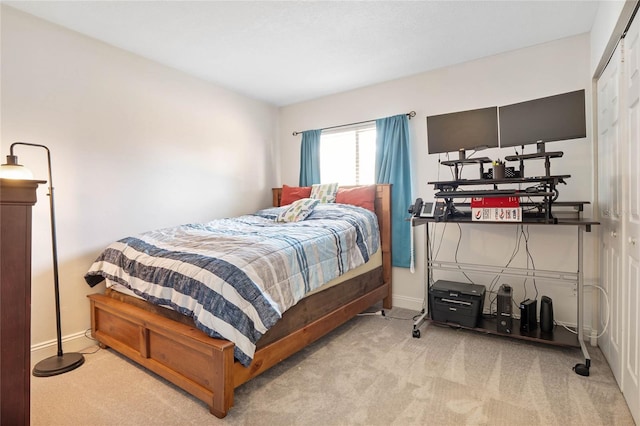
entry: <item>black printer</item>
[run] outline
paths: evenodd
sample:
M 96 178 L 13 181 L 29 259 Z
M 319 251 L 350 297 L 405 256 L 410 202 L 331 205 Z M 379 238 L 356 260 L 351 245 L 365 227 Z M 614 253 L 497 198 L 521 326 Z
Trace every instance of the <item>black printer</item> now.
M 461 326 L 473 328 L 477 326 L 483 311 L 484 299 L 486 289 L 483 285 L 455 282 L 443 280 L 437 280 L 429 289 L 429 310 L 432 320 L 440 322 L 445 322 L 457 324 Z

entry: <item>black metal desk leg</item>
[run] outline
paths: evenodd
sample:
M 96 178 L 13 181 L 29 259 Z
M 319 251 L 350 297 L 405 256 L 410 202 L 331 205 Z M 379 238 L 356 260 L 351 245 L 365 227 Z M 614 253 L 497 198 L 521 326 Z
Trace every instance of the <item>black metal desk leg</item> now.
M 425 259 L 424 266 L 425 270 L 424 274 L 425 286 L 425 292 L 423 302 L 423 307 L 420 316 L 415 320 L 413 325 L 412 336 L 415 338 L 421 338 L 420 327 L 425 321 L 429 314 L 428 311 L 428 286 L 429 288 L 431 270 L 430 265 L 430 256 L 431 254 L 429 250 L 429 223 L 424 224 L 425 228 Z
M 583 226 L 578 226 L 578 273 L 577 306 L 577 317 L 578 338 L 585 360 L 584 364 L 580 363 L 576 364 L 573 369 L 578 374 L 584 376 L 589 376 L 590 361 L 590 357 L 584 341 L 583 318 L 584 292 L 583 255 Z

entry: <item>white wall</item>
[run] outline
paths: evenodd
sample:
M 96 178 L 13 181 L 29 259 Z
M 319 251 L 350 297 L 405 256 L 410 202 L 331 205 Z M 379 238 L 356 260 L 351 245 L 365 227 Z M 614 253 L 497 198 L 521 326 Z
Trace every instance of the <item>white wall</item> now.
M 292 132 L 378 118 L 416 110 L 417 116 L 410 121 L 415 195 L 432 198 L 435 190 L 427 182 L 448 178 L 450 174 L 448 167 L 438 166 L 438 156 L 427 154 L 426 116 L 489 106 L 502 105 L 579 89 L 586 89 L 588 110 L 591 96 L 589 34 L 577 36 L 437 70 L 361 89 L 281 108 L 280 115 L 281 183 L 293 185 L 298 183 L 300 138 L 292 136 Z M 593 201 L 592 147 L 590 129 L 586 139 L 549 144 L 548 150 L 564 150 L 564 157 L 552 161 L 551 173 L 572 175 L 566 186 L 560 186 L 560 200 Z M 506 264 L 515 246 L 515 227 L 467 225 L 461 228 L 463 233 L 458 258 L 460 262 Z M 530 226 L 530 248 L 537 268 L 575 271 L 577 267 L 577 230 L 573 227 Z M 413 276 L 407 269 L 393 268 L 394 305 L 420 310 L 423 298 L 423 269 L 421 263 Z M 576 304 L 574 286 L 537 282 L 539 297 L 545 294 L 553 298 L 557 319 L 571 323 L 576 322 Z M 596 239 L 592 232 L 585 238 L 585 277 L 592 282 L 596 277 Z M 446 228 L 444 240 L 439 259 L 453 259 L 458 238 L 458 226 L 450 224 Z M 543 174 L 543 161 L 533 161 L 526 164 L 527 175 Z M 514 153 L 513 149 L 483 151 L 478 155 L 496 158 Z M 515 287 L 516 301 L 523 296 L 522 280 L 503 279 Z M 423 230 L 416 230 L 418 257 L 423 254 Z M 523 246 L 512 266 L 527 266 Z M 470 275 L 478 283 L 488 285 L 494 276 Z M 471 177 L 477 171 L 468 167 L 464 176 Z M 527 285 L 529 298 L 534 294 L 532 282 Z M 455 274 L 449 278 L 465 281 L 463 276 Z M 438 237 L 445 225 L 438 225 Z M 591 214 L 589 207 L 586 216 Z
M 149 229 L 246 213 L 270 205 L 270 188 L 276 184 L 275 153 L 277 109 L 264 103 L 250 99 L 41 20 L 2 5 L 1 14 L 1 44 L 2 76 L 1 123 L 2 156 L 8 154 L 10 142 L 17 141 L 45 144 L 51 150 L 55 191 L 59 254 L 63 336 L 76 335 L 90 327 L 89 304 L 85 296 L 103 288 L 88 288 L 82 277 L 102 248 L 116 239 Z M 48 201 L 46 187 L 40 187 L 33 217 L 32 343 L 37 346 L 55 339 L 55 324 Z M 45 151 L 17 146 L 16 152 L 21 163 L 29 167 L 37 178 L 47 179 Z

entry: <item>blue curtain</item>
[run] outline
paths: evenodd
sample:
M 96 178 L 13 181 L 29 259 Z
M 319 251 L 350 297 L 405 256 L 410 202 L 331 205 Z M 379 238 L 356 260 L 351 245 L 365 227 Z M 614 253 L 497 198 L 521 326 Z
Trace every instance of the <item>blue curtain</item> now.
M 302 131 L 299 186 L 309 186 L 321 183 L 320 178 L 320 146 L 321 130 Z
M 406 220 L 409 216 L 407 210 L 412 201 L 411 169 L 410 164 L 410 139 L 407 114 L 394 116 L 376 120 L 376 134 L 377 132 L 375 173 L 376 183 L 392 183 L 392 207 L 391 212 L 392 234 L 392 265 L 399 267 L 410 267 L 410 250 L 411 222 Z

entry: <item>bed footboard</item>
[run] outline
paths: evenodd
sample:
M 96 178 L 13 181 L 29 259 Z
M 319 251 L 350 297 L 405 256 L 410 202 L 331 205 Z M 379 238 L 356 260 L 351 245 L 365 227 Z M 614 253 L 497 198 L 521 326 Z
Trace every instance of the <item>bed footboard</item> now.
M 232 373 L 234 364 L 233 343 L 225 340 L 211 338 L 199 330 L 102 295 L 95 294 L 89 296 L 91 309 L 92 335 L 102 344 L 110 347 L 185 390 L 208 405 L 211 413 L 220 418 L 224 417 L 233 404 L 234 386 Z
M 250 366 L 246 368 L 234 360 L 234 344 L 228 341 L 210 337 L 198 329 L 122 301 L 100 294 L 89 295 L 91 311 L 92 334 L 100 343 L 113 349 L 164 378 L 207 404 L 211 413 L 220 418 L 225 417 L 234 403 L 234 389 L 253 378 L 317 340 L 374 304 L 383 300 L 389 291 L 389 283 L 384 283 L 358 295 L 342 305 L 305 324 L 288 334 L 257 350 Z M 380 283 L 382 279 L 382 266 L 352 280 Z

